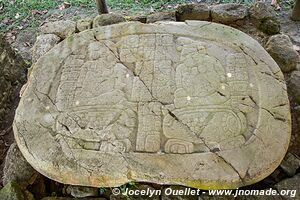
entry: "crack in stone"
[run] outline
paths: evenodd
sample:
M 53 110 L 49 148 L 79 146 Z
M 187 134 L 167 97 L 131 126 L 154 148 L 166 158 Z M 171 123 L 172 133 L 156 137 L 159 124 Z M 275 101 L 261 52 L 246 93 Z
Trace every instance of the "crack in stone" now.
M 244 47 L 239 46 L 240 50 L 246 55 L 250 57 L 253 62 L 257 65 L 258 65 L 258 62 L 249 54 L 245 51 L 246 50 L 242 48 Z
M 204 138 L 200 137 L 198 137 L 203 143 L 208 150 L 219 158 L 224 162 L 231 168 L 235 171 L 239 178 L 242 182 L 244 181 L 243 178 L 239 172 L 232 164 L 228 162 L 220 155 L 212 149 L 207 145 Z M 168 111 L 169 113 L 175 120 L 179 122 L 186 127 L 196 136 L 198 135 L 193 131 L 191 129 L 188 125 L 183 122 L 173 113 L 169 110 Z
M 260 73 L 270 76 L 278 81 L 278 82 L 283 83 L 284 83 L 284 80 L 283 80 L 276 76 L 268 72 L 260 72 Z
M 251 95 L 249 95 L 249 97 L 254 104 L 258 106 L 258 104 L 257 103 Z
M 282 117 L 278 116 L 275 115 L 277 114 L 275 114 L 266 108 L 262 107 L 260 108 L 266 111 L 276 120 L 283 121 L 281 122 L 286 122 L 286 119 Z
M 214 154 L 218 155 L 219 158 L 234 170 L 239 177 L 239 178 L 243 183 L 244 181 L 244 179 L 243 181 L 244 177 L 242 177 L 239 171 L 229 162 L 223 157 L 217 153 Z
M 16 124 L 15 128 L 16 126 L 17 131 L 22 138 L 23 141 L 25 146 L 28 151 L 28 152 L 32 157 L 36 159 L 35 155 L 31 152 L 29 147 L 22 132 L 18 130 L 20 129 L 18 127 Z M 23 124 L 23 127 L 27 133 L 27 131 L 26 126 Z M 24 122 L 26 122 L 25 120 Z
M 118 61 L 118 63 L 122 64 L 125 67 L 131 72 L 132 72 L 134 76 L 138 78 L 143 84 L 151 96 L 153 100 L 155 100 L 157 102 L 161 103 L 163 105 L 167 105 L 170 103 L 165 103 L 159 100 L 155 97 L 154 97 L 152 92 L 148 87 L 142 78 L 128 67 L 125 63 L 121 61 L 119 55 L 116 55 L 114 51 L 107 45 L 102 41 L 98 41 L 100 42 L 113 54 Z

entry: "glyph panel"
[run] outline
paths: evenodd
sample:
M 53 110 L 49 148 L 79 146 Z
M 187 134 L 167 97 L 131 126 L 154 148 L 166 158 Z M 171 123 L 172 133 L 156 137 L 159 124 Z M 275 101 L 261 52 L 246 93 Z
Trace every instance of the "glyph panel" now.
M 164 184 L 176 184 L 205 189 L 215 189 L 234 188 L 257 182 L 271 173 L 279 164 L 287 150 L 290 134 L 290 120 L 289 105 L 283 76 L 275 62 L 257 42 L 245 34 L 227 26 L 204 22 L 188 21 L 184 23 L 158 23 L 154 24 L 124 23 L 94 29 L 70 36 L 56 46 L 33 65 L 28 87 L 25 91 L 17 110 L 14 125 L 15 137 L 22 152 L 31 165 L 44 175 L 61 182 L 69 184 L 99 187 L 108 186 L 116 186 L 132 181 L 146 181 Z

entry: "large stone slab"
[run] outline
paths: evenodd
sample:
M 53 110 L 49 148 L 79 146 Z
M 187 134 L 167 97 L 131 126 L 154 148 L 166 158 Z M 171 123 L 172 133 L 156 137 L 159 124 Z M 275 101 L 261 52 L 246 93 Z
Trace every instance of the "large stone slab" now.
M 33 65 L 29 79 L 29 84 L 24 93 L 16 113 L 14 125 L 15 138 L 24 156 L 33 167 L 46 176 L 63 183 L 96 187 L 121 185 L 130 181 L 141 181 L 165 184 L 176 184 L 205 189 L 235 188 L 257 182 L 272 173 L 282 160 L 289 144 L 291 123 L 286 86 L 281 71 L 275 62 L 257 42 L 247 35 L 235 29 L 214 23 L 195 21 L 184 22 L 162 22 L 154 24 L 142 24 L 137 22 L 123 23 L 85 31 L 67 38 L 49 51 Z

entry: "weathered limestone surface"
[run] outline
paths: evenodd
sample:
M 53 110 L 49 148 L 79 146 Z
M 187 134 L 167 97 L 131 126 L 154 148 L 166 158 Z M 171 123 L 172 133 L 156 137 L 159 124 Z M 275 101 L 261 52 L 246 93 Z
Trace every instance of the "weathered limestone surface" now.
M 277 19 L 276 13 L 270 4 L 268 4 L 264 2 L 256 2 L 250 7 L 249 12 L 251 20 L 252 21 L 253 21 L 257 28 L 267 34 L 272 35 L 276 34 L 280 32 L 280 23 Z
M 32 61 L 35 62 L 39 59 L 38 58 L 45 54 L 48 51 L 58 43 L 61 39 L 57 35 L 53 34 L 45 34 L 38 36 L 36 41 L 32 49 Z
M 287 35 L 282 34 L 278 34 L 270 37 L 266 45 L 266 49 L 273 58 L 276 61 L 283 72 L 288 72 L 292 71 L 296 69 L 297 65 L 300 61 L 300 59 L 299 55 L 297 51 L 293 49 L 293 45 L 290 39 Z
M 34 179 L 35 174 L 36 172 L 28 163 L 24 158 L 22 154 L 15 143 L 13 143 L 10 147 L 7 153 L 6 159 L 5 160 L 3 172 L 4 172 L 3 179 L 3 184 L 5 185 L 9 183 L 10 182 L 15 182 L 26 186 L 30 184 Z
M 98 15 L 98 16 L 94 18 L 93 23 L 93 28 L 96 28 L 100 26 L 105 26 L 122 22 L 125 22 L 125 20 L 124 16 L 123 16 L 119 14 L 111 13 L 107 13 L 109 14 L 104 14 Z
M 178 21 L 193 20 L 210 20 L 210 7 L 206 4 L 183 4 L 185 5 L 181 5 L 177 8 L 176 15 Z
M 93 18 L 91 17 L 87 17 L 89 18 L 79 19 L 81 20 L 77 21 L 76 26 L 78 31 L 81 32 L 85 30 L 90 29 L 92 28 L 93 20 Z
M 15 137 L 21 151 L 30 164 L 41 173 L 53 179 L 68 184 L 99 187 L 102 186 L 116 186 L 132 181 L 143 181 L 164 184 L 175 184 L 206 189 L 236 188 L 254 183 L 268 176 L 281 163 L 289 143 L 291 122 L 286 87 L 282 74 L 276 63 L 258 43 L 247 35 L 235 29 L 214 23 L 195 21 L 184 22 L 161 22 L 154 24 L 144 24 L 136 22 L 124 23 L 92 29 L 69 37 L 54 47 L 36 62 L 29 77 L 29 84 L 24 93 L 16 113 L 14 125 Z
M 227 24 L 237 23 L 240 20 L 244 20 L 248 15 L 248 8 L 240 4 L 230 3 L 228 4 L 222 4 L 214 5 L 211 9 L 211 13 L 212 21 Z
M 62 21 L 49 22 L 45 24 L 41 27 L 41 32 L 44 34 L 54 34 L 60 37 L 60 38 L 64 39 L 69 36 L 76 32 L 76 22 L 69 20 L 60 20 Z
M 171 12 L 173 11 L 169 12 L 159 12 L 148 15 L 147 18 L 146 22 L 149 23 L 153 23 L 159 21 L 176 21 L 176 16 L 175 12 Z

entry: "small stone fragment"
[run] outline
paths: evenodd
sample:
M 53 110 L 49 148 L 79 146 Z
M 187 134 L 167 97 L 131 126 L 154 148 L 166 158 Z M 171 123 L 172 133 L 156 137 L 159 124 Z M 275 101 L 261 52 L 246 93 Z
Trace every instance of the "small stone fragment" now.
M 298 168 L 299 170 L 300 166 L 300 159 L 295 156 L 295 155 L 291 153 L 287 153 L 287 154 L 282 162 L 280 166 L 283 170 L 284 172 L 290 176 L 294 176 Z
M 293 45 L 290 39 L 287 35 L 282 34 L 278 34 L 270 37 L 266 45 L 266 49 L 268 52 L 273 58 L 277 63 L 282 71 L 285 72 L 289 72 L 295 70 L 299 61 L 299 54 L 293 49 Z
M 93 28 L 95 28 L 101 26 L 105 26 L 113 24 L 115 24 L 119 23 L 124 22 L 126 21 L 124 17 L 122 15 L 113 13 L 108 13 L 110 14 L 104 14 L 98 15 L 98 16 L 94 18 L 93 23 Z
M 280 31 L 280 23 L 277 22 L 279 21 L 272 19 L 268 19 L 261 21 L 261 22 L 258 28 L 258 29 L 265 33 L 269 35 L 273 35 L 279 33 Z
M 177 21 L 194 20 L 209 20 L 210 18 L 210 7 L 206 4 L 184 4 L 186 5 L 181 5 L 177 8 L 176 15 Z
M 98 188 L 91 187 L 77 186 L 68 186 L 67 189 L 67 193 L 71 194 L 73 197 L 77 198 L 90 197 L 94 197 L 98 196 L 99 193 Z
M 221 4 L 212 6 L 211 11 L 211 13 L 212 21 L 225 24 L 233 24 L 237 22 L 237 21 L 244 20 L 248 15 L 248 8 L 240 4 L 230 3 L 228 4 Z
M 114 195 L 112 194 L 109 199 L 110 200 L 133 200 L 131 199 L 135 200 L 134 199 L 124 195 Z
M 278 183 L 273 186 L 277 189 L 277 191 L 280 193 L 282 190 L 289 191 L 289 193 L 285 195 L 282 195 L 283 199 L 286 200 L 291 200 L 300 199 L 300 192 L 299 194 L 300 188 L 300 174 L 298 174 L 290 178 L 285 179 Z
M 200 200 L 235 200 L 234 196 L 228 195 L 229 196 L 223 195 L 212 195 L 204 194 L 200 196 L 199 199 Z
M 14 182 L 8 182 L 0 191 L 0 199 L 3 200 L 26 200 L 26 199 L 22 190 L 18 184 Z
M 69 20 L 60 20 L 62 21 L 49 22 L 45 24 L 41 27 L 41 32 L 44 34 L 54 34 L 58 36 L 62 39 L 64 39 L 69 36 L 76 32 L 76 22 Z
M 78 20 L 76 26 L 78 31 L 80 32 L 85 30 L 90 29 L 92 28 L 93 20 L 93 18 L 89 17 L 87 18 L 86 18 Z
M 131 16 L 129 20 L 132 21 L 138 21 L 144 23 L 148 22 L 147 21 L 147 16 L 141 15 L 134 15 L 136 16 Z
M 43 55 L 46 53 L 58 43 L 61 39 L 57 35 L 53 34 L 45 34 L 38 36 L 36 41 L 32 49 L 32 61 L 35 62 Z
M 153 23 L 159 21 L 176 21 L 176 19 L 175 12 L 156 12 L 158 13 L 154 13 L 147 16 L 147 23 Z
M 299 105 L 300 103 L 300 71 L 293 71 L 288 81 L 288 90 L 290 94 L 290 95 L 295 102 Z M 299 111 L 299 106 L 298 109 Z
M 74 200 L 78 198 L 76 198 L 62 197 L 45 197 L 41 200 Z M 108 199 L 102 198 L 79 198 L 81 200 L 106 200 Z
M 20 184 L 24 184 L 26 186 L 32 183 L 36 174 L 37 173 L 25 159 L 19 149 L 15 142 L 10 147 L 8 151 L 5 159 L 5 163 L 3 171 L 4 175 L 3 177 L 3 181 L 4 185 L 8 184 L 10 182 L 15 182 Z

